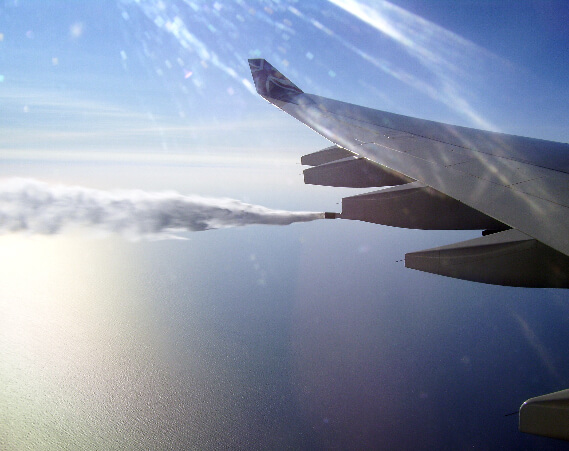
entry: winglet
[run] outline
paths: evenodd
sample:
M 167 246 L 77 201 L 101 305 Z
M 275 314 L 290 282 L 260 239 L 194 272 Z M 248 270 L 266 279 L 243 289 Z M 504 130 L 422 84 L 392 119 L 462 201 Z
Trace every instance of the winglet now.
M 264 59 L 250 59 L 248 60 L 257 92 L 263 97 L 288 102 L 296 103 L 294 99 L 304 92 L 295 85 L 287 78 Z

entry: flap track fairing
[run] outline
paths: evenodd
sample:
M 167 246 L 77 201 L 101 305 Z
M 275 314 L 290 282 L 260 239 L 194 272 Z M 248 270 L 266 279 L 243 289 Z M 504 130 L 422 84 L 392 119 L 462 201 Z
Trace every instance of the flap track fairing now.
M 431 230 L 502 230 L 507 228 L 504 224 L 452 198 L 418 182 L 415 182 L 342 199 L 342 218 L 358 220 L 385 225 L 404 228 Z
M 514 229 L 463 242 L 417 252 L 405 254 L 405 267 L 440 275 L 478 282 L 507 286 L 542 288 L 569 288 L 569 257 Z

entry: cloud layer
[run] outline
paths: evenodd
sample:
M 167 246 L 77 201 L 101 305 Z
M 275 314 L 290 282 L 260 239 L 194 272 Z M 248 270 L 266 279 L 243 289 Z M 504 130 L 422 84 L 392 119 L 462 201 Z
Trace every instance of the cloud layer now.
M 279 225 L 310 221 L 323 218 L 323 213 L 282 211 L 245 203 L 232 199 L 189 196 L 173 192 L 147 192 L 138 190 L 106 191 L 74 186 L 52 185 L 32 179 L 8 179 L 0 183 L 0 234 L 19 232 L 43 234 L 57 234 L 74 227 L 87 227 L 102 231 L 119 233 L 130 239 L 147 238 L 174 238 L 173 232 L 199 231 L 256 224 Z

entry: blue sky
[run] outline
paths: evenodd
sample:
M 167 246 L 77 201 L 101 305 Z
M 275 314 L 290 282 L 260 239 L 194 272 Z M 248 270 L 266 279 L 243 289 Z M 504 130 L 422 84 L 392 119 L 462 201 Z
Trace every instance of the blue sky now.
M 249 57 L 264 56 L 306 91 L 364 105 L 430 119 L 552 140 L 568 141 L 567 118 L 569 66 L 565 50 L 569 41 L 564 25 L 568 7 L 562 2 L 370 2 L 346 0 L 303 2 L 193 2 L 150 0 L 137 2 L 128 0 L 80 3 L 14 0 L 4 2 L 0 18 L 2 41 L 0 94 L 4 110 L 1 147 L 10 152 L 97 152 L 102 155 L 115 152 L 174 153 L 188 155 L 234 152 L 251 155 L 271 148 L 282 153 L 292 146 L 307 149 L 322 142 L 260 99 L 252 91 L 247 63 Z

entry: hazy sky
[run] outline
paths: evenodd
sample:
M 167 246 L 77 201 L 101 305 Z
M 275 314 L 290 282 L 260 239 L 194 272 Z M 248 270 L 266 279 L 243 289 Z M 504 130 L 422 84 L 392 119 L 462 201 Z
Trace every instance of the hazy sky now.
M 564 290 L 529 290 L 481 285 L 404 269 L 401 260 L 405 253 L 475 237 L 479 232 L 408 231 L 353 221 L 316 221 L 282 227 L 258 226 L 184 234 L 189 240 L 132 243 L 116 235 L 100 241 L 76 232 L 47 237 L 7 234 L 0 236 L 0 386 L 0 437 L 16 449 L 31 443 L 91 447 L 96 439 L 101 449 L 166 446 L 245 448 L 252 443 L 315 449 L 350 445 L 438 449 L 551 446 L 559 443 L 518 434 L 514 418 L 503 418 L 527 398 L 569 386 L 569 308 Z M 253 89 L 247 58 L 265 57 L 304 91 L 362 105 L 433 120 L 558 141 L 569 142 L 569 60 L 569 6 L 563 1 L 276 1 L 120 0 L 82 1 L 0 0 L 0 177 L 28 177 L 39 181 L 7 181 L 28 204 L 15 214 L 22 224 L 41 199 L 54 200 L 48 216 L 87 202 L 95 224 L 104 210 L 121 217 L 123 209 L 100 210 L 117 200 L 115 189 L 123 189 L 120 200 L 160 198 L 173 207 L 175 221 L 188 195 L 228 197 L 281 210 L 338 211 L 341 198 L 360 191 L 302 185 L 300 156 L 328 146 L 328 142 L 259 97 Z M 84 186 L 58 189 L 43 182 Z
M 1 9 L 0 94 L 4 109 L 0 146 L 9 157 L 45 152 L 96 152 L 104 158 L 120 152 L 180 153 L 189 156 L 244 152 L 248 156 L 288 151 L 299 154 L 291 145 L 306 149 L 321 142 L 271 107 L 254 94 L 246 58 L 262 56 L 272 62 L 305 91 L 364 105 L 430 119 L 567 142 L 568 65 L 566 51 L 569 41 L 565 25 L 568 14 L 565 2 L 385 2 L 331 1 L 201 2 L 197 1 L 127 0 L 81 3 L 5 0 Z

